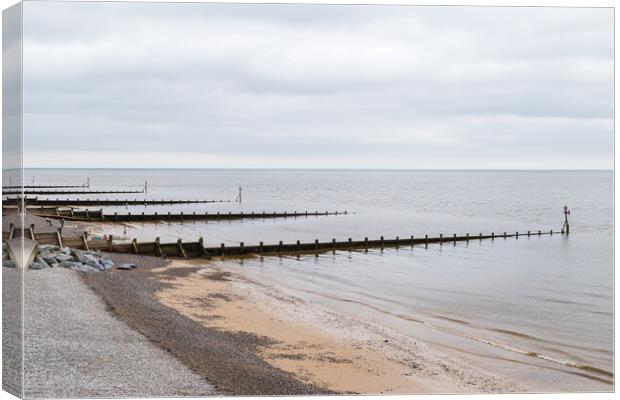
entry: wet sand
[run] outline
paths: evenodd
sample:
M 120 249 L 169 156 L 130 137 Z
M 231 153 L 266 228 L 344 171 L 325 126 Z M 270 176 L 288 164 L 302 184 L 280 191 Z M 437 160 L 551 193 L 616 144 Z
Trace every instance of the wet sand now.
M 352 345 L 304 325 L 280 318 L 263 305 L 255 303 L 250 296 L 246 296 L 234 287 L 234 281 L 241 278 L 225 272 L 206 269 L 173 281 L 172 286 L 157 293 L 156 297 L 161 303 L 206 326 L 228 331 L 249 333 L 270 338 L 269 344 L 262 346 L 258 349 L 261 357 L 275 367 L 291 373 L 300 379 L 338 392 L 359 393 L 411 393 L 432 391 L 411 375 L 411 367 L 387 359 L 370 346 Z M 171 268 L 184 268 L 177 263 Z
M 201 374 L 222 391 L 235 394 L 282 394 L 347 393 L 376 394 L 499 392 L 522 391 L 520 387 L 492 374 L 458 362 L 433 348 L 380 327 L 334 313 L 284 294 L 273 286 L 262 284 L 244 275 L 242 270 L 205 261 L 173 261 L 166 265 L 160 260 L 144 257 L 137 260 L 143 267 L 131 272 L 119 271 L 103 274 L 87 274 L 84 279 L 106 300 L 119 316 Z
M 200 266 L 196 272 L 173 280 L 170 287 L 157 293 L 156 298 L 163 304 L 204 325 L 227 331 L 246 332 L 271 338 L 272 344 L 259 348 L 261 357 L 274 366 L 293 374 L 301 380 L 343 393 L 380 394 L 497 392 L 522 391 L 522 388 L 503 379 L 460 362 L 432 347 L 403 336 L 391 330 L 340 314 L 285 294 L 271 283 L 260 282 L 248 276 L 241 268 L 225 263 L 208 263 L 198 261 L 175 261 L 167 268 L 180 270 Z

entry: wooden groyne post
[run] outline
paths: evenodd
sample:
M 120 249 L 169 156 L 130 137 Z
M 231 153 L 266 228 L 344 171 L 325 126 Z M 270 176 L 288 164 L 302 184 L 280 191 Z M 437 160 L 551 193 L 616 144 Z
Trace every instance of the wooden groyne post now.
M 565 205 L 563 211 L 565 218 L 565 219 L 561 232 L 562 234 L 566 233 L 566 235 L 569 235 L 570 229 L 568 219 L 569 214 L 570 216 L 570 211 L 567 206 L 568 205 Z

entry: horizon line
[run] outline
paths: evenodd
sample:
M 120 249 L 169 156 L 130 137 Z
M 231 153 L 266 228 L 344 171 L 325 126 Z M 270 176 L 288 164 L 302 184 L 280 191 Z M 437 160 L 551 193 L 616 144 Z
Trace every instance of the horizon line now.
M 326 171 L 551 171 L 603 171 L 614 172 L 614 168 L 537 168 L 323 168 L 284 167 L 269 167 L 265 168 L 245 167 L 22 167 L 23 170 L 122 170 L 264 170 L 289 170 Z M 7 168 L 2 171 L 9 171 L 18 170 L 21 168 Z

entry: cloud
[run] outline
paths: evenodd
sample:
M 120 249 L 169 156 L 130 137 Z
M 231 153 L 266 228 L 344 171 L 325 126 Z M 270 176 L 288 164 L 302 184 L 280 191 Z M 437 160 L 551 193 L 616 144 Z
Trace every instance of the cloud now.
M 613 157 L 613 10 L 607 9 L 279 5 L 28 2 L 24 9 L 24 118 L 25 148 L 39 155 L 39 166 L 54 162 L 49 155 L 85 151 L 99 153 L 114 167 L 130 166 L 130 161 L 110 155 L 119 152 L 178 154 L 177 166 L 214 166 L 212 160 L 237 167 L 266 165 L 284 167 L 331 163 L 340 167 L 363 168 L 372 165 L 403 168 L 438 167 L 459 162 L 463 168 L 500 168 L 508 159 L 513 167 L 612 168 Z M 84 166 L 85 159 L 76 156 L 63 158 L 64 166 Z

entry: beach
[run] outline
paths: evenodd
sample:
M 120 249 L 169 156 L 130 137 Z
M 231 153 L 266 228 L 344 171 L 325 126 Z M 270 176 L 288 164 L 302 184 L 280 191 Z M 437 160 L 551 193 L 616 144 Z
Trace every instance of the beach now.
M 200 372 L 219 389 L 232 394 L 281 394 L 342 393 L 381 394 L 426 393 L 509 392 L 525 389 L 491 373 L 477 369 L 439 352 L 431 347 L 378 326 L 348 317 L 285 295 L 276 288 L 260 284 L 234 268 L 223 269 L 202 261 L 173 261 L 165 266 L 148 267 L 132 272 L 116 271 L 104 274 L 85 274 L 83 279 L 107 301 L 120 318 Z M 205 344 L 206 351 L 225 340 L 235 346 L 224 353 L 228 365 L 210 355 L 198 360 L 202 346 L 186 346 L 181 342 L 194 340 L 193 333 L 211 344 Z M 167 316 L 146 321 L 149 310 L 144 310 L 145 304 L 153 305 L 154 300 Z M 166 330 L 185 333 L 167 336 Z M 141 258 L 140 262 L 148 264 L 150 258 Z M 128 296 L 142 300 L 127 301 Z M 273 379 L 269 387 L 263 383 Z M 229 368 L 236 372 L 231 377 Z
M 175 361 L 210 386 L 215 394 L 245 395 L 459 393 L 563 392 L 568 391 L 605 392 L 614 388 L 612 325 L 612 229 L 609 218 L 610 175 L 605 172 L 423 172 L 192 171 L 182 175 L 148 170 L 154 184 L 148 198 L 200 198 L 202 192 L 225 200 L 231 178 L 244 182 L 246 202 L 200 205 L 144 206 L 145 213 L 212 213 L 349 209 L 351 213 L 321 217 L 306 216 L 268 220 L 103 223 L 67 221 L 65 227 L 89 230 L 90 236 L 114 235 L 115 240 L 145 243 L 159 237 L 162 243 L 189 243 L 202 236 L 206 247 L 264 244 L 306 242 L 371 238 L 437 235 L 448 232 L 501 232 L 555 227 L 560 219 L 553 205 L 560 200 L 551 195 L 540 205 L 533 196 L 521 196 L 518 184 L 525 182 L 530 195 L 553 185 L 564 191 L 579 218 L 568 235 L 517 237 L 365 250 L 346 249 L 316 253 L 195 258 L 160 258 L 130 254 L 107 253 L 118 264 L 135 263 L 139 268 L 72 275 L 84 289 L 105 305 L 92 311 L 96 318 L 113 319 L 169 356 L 165 365 Z M 144 171 L 105 171 L 93 175 L 112 188 L 121 175 L 126 182 Z M 514 199 L 479 203 L 468 191 L 471 187 L 493 199 Z M 142 213 L 122 206 L 103 208 L 106 213 Z M 63 358 L 80 359 L 75 350 L 65 346 Z M 54 173 L 69 180 L 77 172 Z M 377 190 L 366 191 L 369 179 Z M 291 178 L 301 190 L 291 190 Z M 451 187 L 453 198 L 442 195 Z M 117 369 L 112 359 L 105 368 Z M 56 322 L 65 316 L 51 315 Z M 178 393 L 188 393 L 182 385 Z
M 164 349 L 134 330 L 109 309 L 103 300 L 82 282 L 79 272 L 60 268 L 26 272 L 24 276 L 25 287 L 23 360 L 24 368 L 24 398 L 142 397 L 209 396 L 217 394 L 215 388 L 205 379 L 190 369 Z

